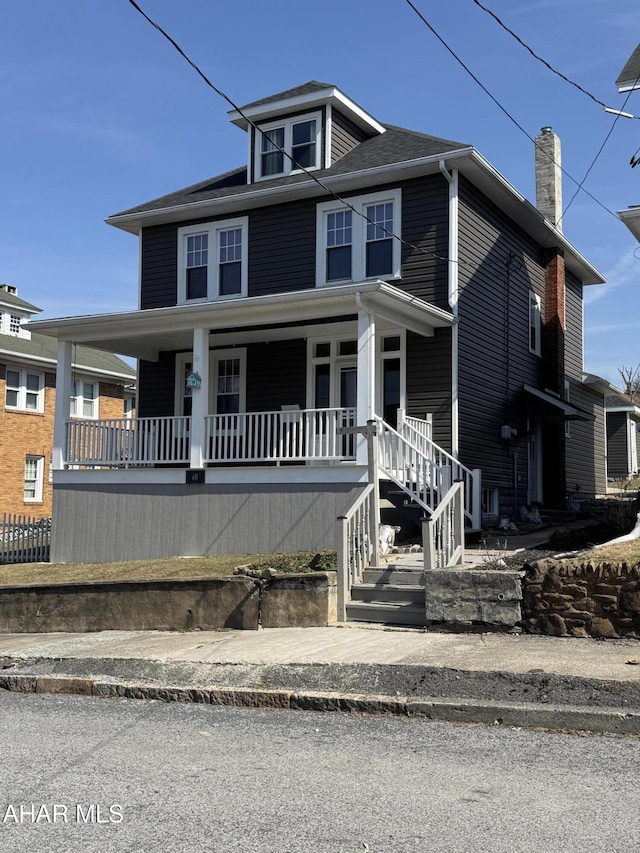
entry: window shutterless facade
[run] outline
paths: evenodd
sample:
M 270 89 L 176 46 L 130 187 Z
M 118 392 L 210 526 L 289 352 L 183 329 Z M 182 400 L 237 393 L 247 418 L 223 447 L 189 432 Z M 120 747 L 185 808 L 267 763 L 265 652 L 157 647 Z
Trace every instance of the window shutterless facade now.
M 43 493 L 44 457 L 27 455 L 25 459 L 24 482 L 24 487 L 23 498 L 24 502 L 41 502 Z
M 70 404 L 70 416 L 91 419 L 98 417 L 98 388 L 96 383 L 85 380 L 76 379 L 73 383 L 72 394 Z
M 401 190 L 392 191 L 345 199 L 351 207 L 347 207 L 338 201 L 323 202 L 317 206 L 316 234 L 317 256 L 316 260 L 317 276 L 317 285 L 362 281 L 369 279 L 391 279 L 400 277 L 401 255 L 401 244 L 399 238 L 401 231 Z
M 33 412 L 44 412 L 44 374 L 32 372 L 27 369 L 7 366 L 5 377 L 5 408 Z
M 208 301 L 247 296 L 247 280 L 248 222 L 247 217 L 178 228 L 178 304 L 199 301 Z
M 254 170 L 256 181 L 287 175 L 298 171 L 302 168 L 311 170 L 320 168 L 322 119 L 318 112 L 288 119 L 280 119 L 260 126 L 256 133 Z

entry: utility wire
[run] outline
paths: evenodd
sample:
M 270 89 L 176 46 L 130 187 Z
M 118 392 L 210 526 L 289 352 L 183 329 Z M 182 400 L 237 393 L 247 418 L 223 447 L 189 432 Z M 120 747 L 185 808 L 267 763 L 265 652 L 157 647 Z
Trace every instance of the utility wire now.
M 608 110 L 612 109 L 605 103 L 571 79 L 556 69 L 548 62 L 544 58 L 540 56 L 511 29 L 490 9 L 478 0 L 472 0 L 475 4 L 489 15 L 508 33 L 537 60 L 550 70 L 553 73 L 577 89 L 597 104 Z M 626 116 L 631 118 L 640 120 L 640 116 Z
M 513 116 L 502 105 L 463 61 L 444 40 L 416 7 L 411 0 L 405 0 L 425 25 L 440 42 L 445 48 L 497 106 L 518 129 L 533 143 L 536 148 L 540 148 L 537 142 Z M 559 164 L 553 159 L 554 164 L 559 167 L 563 174 L 567 177 L 603 209 L 607 212 L 619 222 L 619 217 L 614 212 L 587 190 L 582 187 L 578 181 Z
M 390 237 L 397 240 L 403 245 L 431 258 L 449 263 L 456 263 L 449 258 L 436 254 L 405 240 L 386 228 L 382 225 L 370 219 L 353 205 L 329 187 L 311 171 L 299 164 L 292 155 L 279 145 L 267 131 L 270 143 L 291 162 L 293 166 L 308 176 L 331 196 L 367 222 Z M 135 0 L 128 1 L 147 21 L 165 37 L 205 82 L 212 89 L 230 105 L 254 130 L 259 131 L 257 124 L 250 119 L 237 104 L 220 89 L 214 85 L 211 81 L 203 72 L 189 57 L 173 38 L 158 24 L 148 16 Z M 466 262 L 458 261 L 458 265 Z M 471 267 L 470 263 L 465 265 Z

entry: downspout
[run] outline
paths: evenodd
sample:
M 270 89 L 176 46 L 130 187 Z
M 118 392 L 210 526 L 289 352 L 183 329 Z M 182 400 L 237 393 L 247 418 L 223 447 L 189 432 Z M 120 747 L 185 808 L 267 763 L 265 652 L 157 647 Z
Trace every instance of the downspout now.
M 448 235 L 448 303 L 454 318 L 454 323 L 452 328 L 451 383 L 451 451 L 454 458 L 458 460 L 459 450 L 459 350 L 458 302 L 459 244 L 458 240 L 459 224 L 459 193 L 458 170 L 453 168 L 450 174 L 446 168 L 446 160 L 439 160 L 440 171 L 449 184 L 448 219 L 449 228 Z

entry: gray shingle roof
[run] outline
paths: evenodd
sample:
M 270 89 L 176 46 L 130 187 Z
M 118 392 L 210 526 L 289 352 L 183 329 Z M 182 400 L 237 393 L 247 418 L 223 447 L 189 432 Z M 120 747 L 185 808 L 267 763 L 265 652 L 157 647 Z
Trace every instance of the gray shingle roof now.
M 640 88 L 640 45 L 638 45 L 627 62 L 616 80 L 616 85 L 620 88 L 636 87 Z
M 240 109 L 244 110 L 299 96 L 308 94 L 330 88 L 337 88 L 334 84 L 328 83 L 324 83 L 312 80 L 304 84 L 244 105 Z
M 394 126 L 386 125 L 386 132 L 362 142 L 328 169 L 316 170 L 313 174 L 319 179 L 402 162 L 422 157 L 443 154 L 471 146 L 463 143 L 428 135 Z M 254 191 L 258 187 L 263 190 L 309 181 L 309 177 L 304 173 L 262 181 L 258 184 L 247 185 L 247 167 L 241 167 L 113 215 L 117 216 L 145 212 L 187 204 L 194 202 L 235 196 Z
M 1 288 L 0 289 L 0 305 L 4 305 L 9 307 L 13 307 L 34 313 L 40 313 L 42 309 L 25 301 Z
M 32 357 L 48 359 L 55 363 L 57 359 L 57 342 L 55 338 L 43 334 L 32 333 L 30 339 L 23 338 L 11 335 L 0 334 L 0 350 L 10 353 L 15 353 L 16 358 L 25 358 Z M 72 361 L 88 371 L 95 370 L 103 371 L 130 376 L 133 381 L 136 376 L 136 371 L 116 355 L 87 347 L 78 345 L 73 348 Z M 11 357 L 2 355 L 3 361 Z

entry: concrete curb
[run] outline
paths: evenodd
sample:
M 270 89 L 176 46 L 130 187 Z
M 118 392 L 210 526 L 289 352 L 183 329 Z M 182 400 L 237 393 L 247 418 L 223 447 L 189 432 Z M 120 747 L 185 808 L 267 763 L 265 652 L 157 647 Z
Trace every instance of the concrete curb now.
M 223 706 L 392 715 L 468 724 L 475 723 L 504 726 L 558 730 L 587 731 L 600 734 L 640 734 L 640 712 L 612 707 L 597 708 L 557 704 L 509 703 L 495 700 L 422 698 L 416 699 L 403 696 L 371 695 L 313 691 L 294 691 L 283 689 L 224 687 L 192 688 L 121 682 L 107 682 L 89 678 L 0 674 L 0 689 L 23 694 L 30 693 L 66 694 L 108 698 L 142 699 Z

